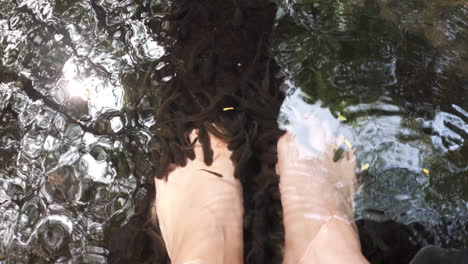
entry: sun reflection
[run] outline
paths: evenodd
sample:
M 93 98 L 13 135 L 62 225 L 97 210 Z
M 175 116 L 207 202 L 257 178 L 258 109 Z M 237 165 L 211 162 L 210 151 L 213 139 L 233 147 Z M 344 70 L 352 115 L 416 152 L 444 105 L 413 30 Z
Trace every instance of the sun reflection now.
M 85 100 L 88 100 L 90 93 L 87 87 L 79 77 L 79 71 L 78 67 L 73 59 L 69 59 L 64 65 L 63 70 L 63 78 L 65 82 L 65 88 L 70 98 L 76 97 L 80 97 Z
M 123 104 L 123 91 L 119 83 L 115 83 L 111 80 L 98 75 L 86 62 L 80 62 L 73 58 L 65 63 L 62 70 L 62 81 L 64 91 L 71 100 L 74 98 L 80 98 L 88 102 L 89 106 L 89 114 L 96 116 L 108 110 L 119 110 Z
M 90 93 L 89 89 L 85 87 L 85 86 L 82 82 L 75 79 L 70 79 L 72 80 L 69 80 L 66 86 L 67 91 L 71 98 L 76 97 L 80 97 L 85 100 L 89 100 L 90 94 Z

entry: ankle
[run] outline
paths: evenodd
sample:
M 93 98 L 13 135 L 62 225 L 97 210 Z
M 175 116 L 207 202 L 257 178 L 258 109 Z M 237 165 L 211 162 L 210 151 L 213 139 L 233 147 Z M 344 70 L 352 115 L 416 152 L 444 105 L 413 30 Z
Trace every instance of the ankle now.
M 360 250 L 359 238 L 354 223 L 340 217 L 331 216 L 325 221 L 309 221 L 306 225 L 293 226 L 294 229 L 286 228 L 284 264 L 295 263 L 293 264 L 308 263 L 334 263 L 327 261 L 333 259 L 340 259 L 340 257 L 335 255 L 339 253 L 343 257 L 347 256 L 351 259 L 354 259 L 352 263 L 364 263 Z
M 296 263 L 352 263 L 361 264 L 368 263 L 366 259 L 362 256 L 358 234 L 354 224 L 339 218 L 332 218 L 324 224 L 315 237 L 307 246 L 306 250 L 300 254 L 301 259 Z

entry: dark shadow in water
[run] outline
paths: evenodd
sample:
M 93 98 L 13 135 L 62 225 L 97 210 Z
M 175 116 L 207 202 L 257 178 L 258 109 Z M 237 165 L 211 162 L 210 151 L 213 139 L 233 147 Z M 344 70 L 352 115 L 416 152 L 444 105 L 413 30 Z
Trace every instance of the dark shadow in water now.
M 153 137 L 150 149 L 154 166 L 152 174 L 159 178 L 163 177 L 171 163 L 180 166 L 185 166 L 187 158 L 194 159 L 194 154 L 187 136 L 192 129 L 199 129 L 199 140 L 203 148 L 205 163 L 209 166 L 214 160 L 209 140 L 208 132 L 228 141 L 228 148 L 233 151 L 231 158 L 235 165 L 235 176 L 242 182 L 244 197 L 244 245 L 245 263 L 281 263 L 284 235 L 278 185 L 279 179 L 275 172 L 275 165 L 277 160 L 276 145 L 278 139 L 282 134 L 277 125 L 277 118 L 284 95 L 280 90 L 281 80 L 275 77 L 279 69 L 269 53 L 269 40 L 277 7 L 268 0 L 253 1 L 181 0 L 173 3 L 171 13 L 166 17 L 169 28 L 169 34 L 174 43 L 164 60 L 165 65 L 159 69 L 160 83 L 156 115 L 156 124 L 152 127 Z M 110 263 L 128 263 L 150 261 L 158 264 L 168 259 L 164 254 L 159 229 L 151 224 L 150 206 L 155 194 L 152 177 L 148 177 L 146 185 L 147 194 L 131 219 L 112 240 Z M 229 111 L 223 111 L 224 107 L 234 107 Z
M 419 224 L 403 225 L 393 221 L 378 222 L 370 220 L 361 220 L 356 223 L 358 228 L 360 237 L 362 250 L 365 257 L 372 263 L 385 264 L 389 263 L 404 264 L 408 264 L 416 253 L 421 249 L 422 245 L 430 244 L 434 242 L 434 236 L 425 230 L 423 226 Z

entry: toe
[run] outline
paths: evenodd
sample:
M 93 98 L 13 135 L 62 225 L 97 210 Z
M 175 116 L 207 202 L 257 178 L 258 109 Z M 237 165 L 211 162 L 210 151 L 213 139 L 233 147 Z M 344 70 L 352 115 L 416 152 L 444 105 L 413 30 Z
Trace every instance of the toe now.
M 355 151 L 357 150 L 353 149 L 347 152 L 347 160 L 351 162 L 355 162 L 356 160 Z
M 350 165 L 353 171 L 355 170 L 356 166 L 356 158 L 355 151 L 357 150 L 353 149 L 350 151 L 348 151 L 347 157 L 347 161 Z
M 199 130 L 197 129 L 192 130 L 192 131 L 189 136 L 190 142 L 191 143 L 193 144 L 193 148 L 195 153 L 195 159 L 203 159 L 203 152 L 202 147 L 198 139 L 199 134 Z
M 196 140 L 197 140 L 199 132 L 199 130 L 197 129 L 193 129 L 191 133 L 189 135 L 190 142 L 192 143 Z

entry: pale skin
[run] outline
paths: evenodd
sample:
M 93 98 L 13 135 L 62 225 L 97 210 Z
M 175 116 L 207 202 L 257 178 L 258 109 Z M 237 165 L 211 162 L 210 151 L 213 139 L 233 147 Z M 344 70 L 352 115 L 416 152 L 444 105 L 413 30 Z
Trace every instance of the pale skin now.
M 314 141 L 324 143 L 320 155 L 304 155 L 301 146 L 290 131 L 281 137 L 277 145 L 279 161 L 276 168 L 280 178 L 280 190 L 284 214 L 285 238 L 285 252 L 284 263 L 368 263 L 361 253 L 358 235 L 353 221 L 353 197 L 356 190 L 356 177 L 354 172 L 356 165 L 354 151 L 348 151 L 344 158 L 336 163 L 332 161 L 334 150 L 343 138 L 333 136 L 327 127 L 314 120 L 308 120 L 310 131 L 314 131 Z M 242 202 L 242 188 L 240 182 L 233 177 L 234 169 L 226 143 L 210 134 L 214 157 L 212 166 L 205 166 L 201 146 L 197 141 L 195 148 L 196 159 L 188 161 L 187 166 L 173 168 L 165 179 L 160 180 L 156 179 L 156 209 L 163 237 L 172 263 L 177 264 L 196 264 L 243 263 L 243 247 L 242 224 L 243 209 Z M 197 131 L 191 133 L 191 140 L 195 140 Z

